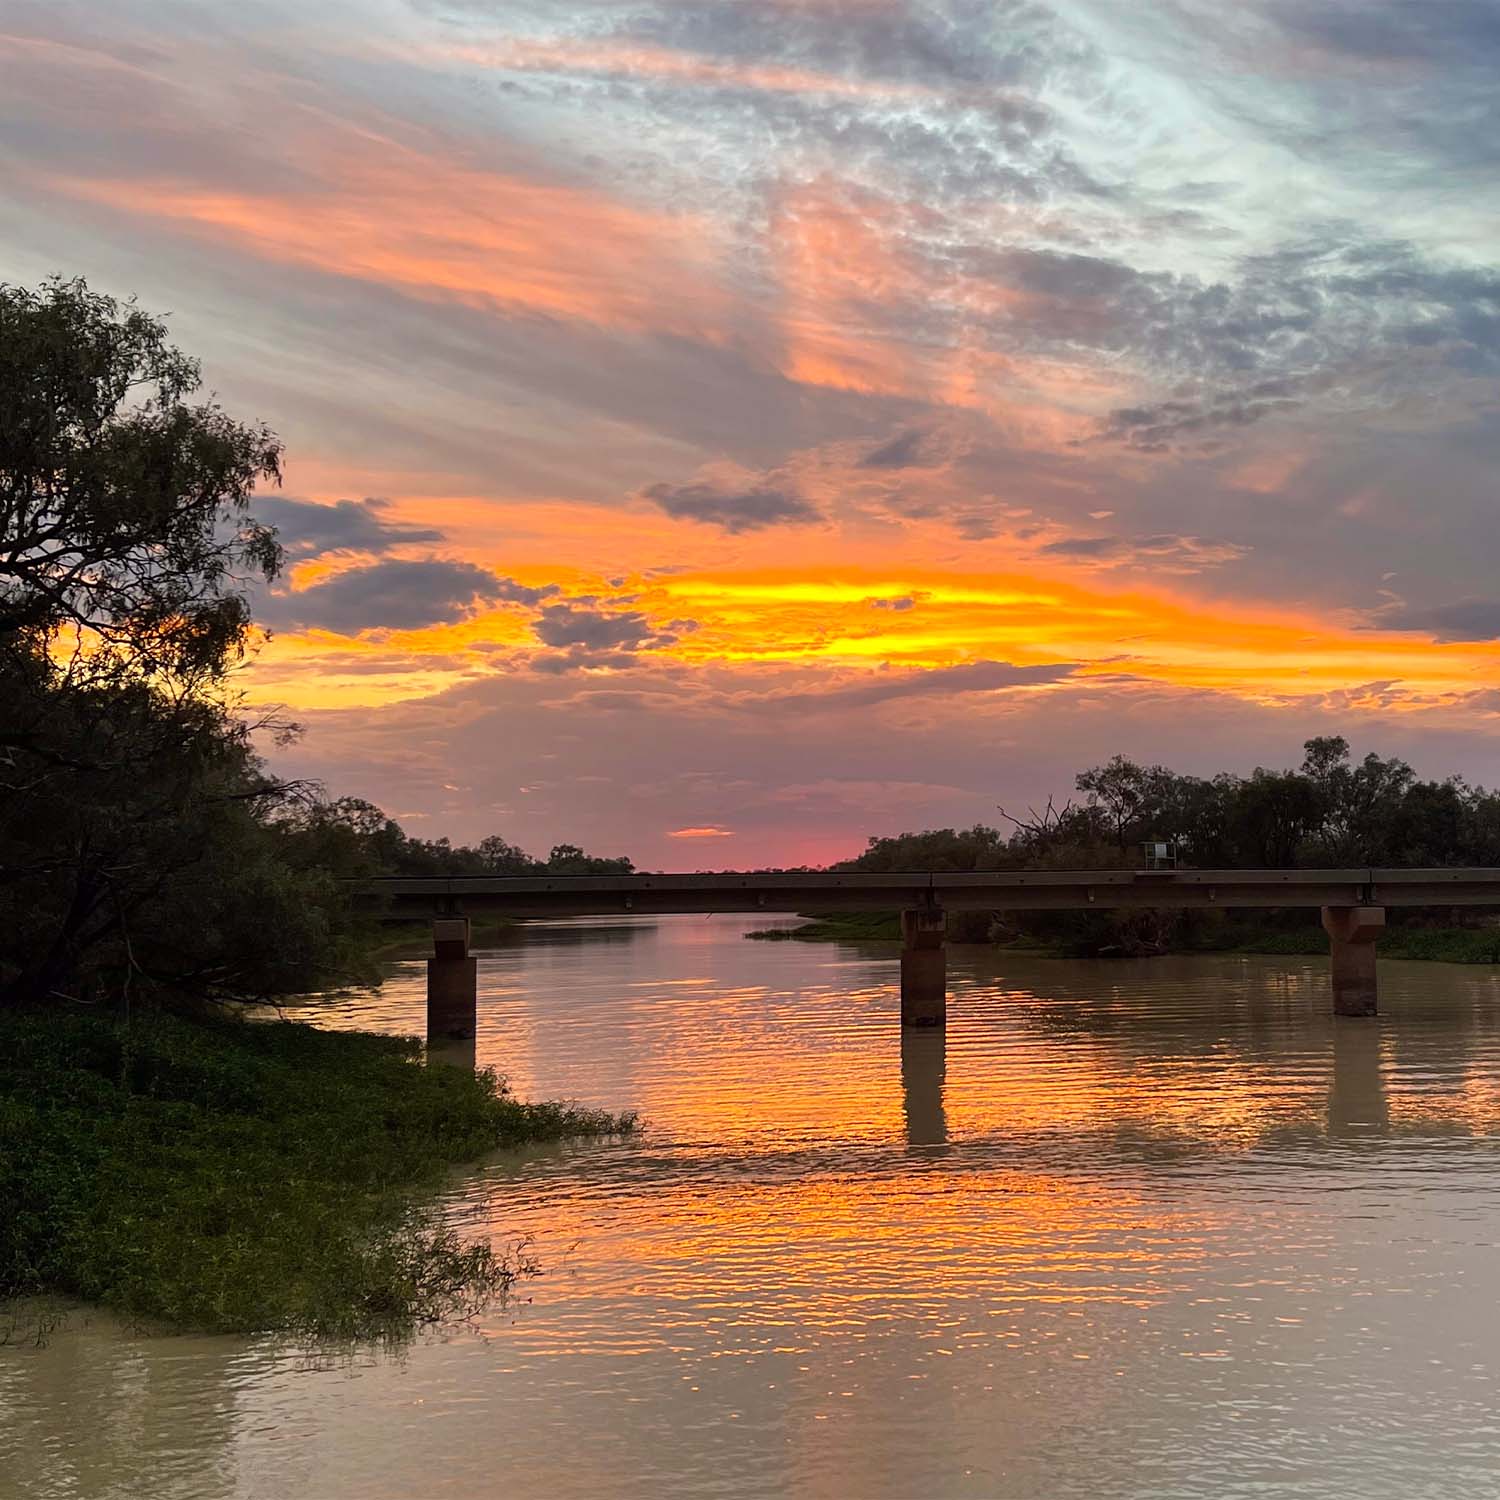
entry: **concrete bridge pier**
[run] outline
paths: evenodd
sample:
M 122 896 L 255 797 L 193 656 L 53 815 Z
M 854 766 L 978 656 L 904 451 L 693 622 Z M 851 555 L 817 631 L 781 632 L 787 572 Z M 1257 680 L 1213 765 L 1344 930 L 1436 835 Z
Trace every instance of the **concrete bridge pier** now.
M 903 1027 L 942 1027 L 946 1020 L 946 957 L 945 946 L 946 916 L 940 907 L 924 907 L 902 911 L 903 950 L 901 956 L 901 1023 Z
M 1382 906 L 1326 907 L 1322 907 L 1322 924 L 1329 935 L 1334 1015 L 1366 1018 L 1377 1014 L 1376 939 L 1385 927 L 1386 913 Z
M 429 1040 L 461 1040 L 475 1037 L 477 1026 L 477 959 L 470 954 L 470 923 L 468 917 L 440 917 L 433 920 L 434 956 L 428 959 L 427 1008 L 427 1035 Z

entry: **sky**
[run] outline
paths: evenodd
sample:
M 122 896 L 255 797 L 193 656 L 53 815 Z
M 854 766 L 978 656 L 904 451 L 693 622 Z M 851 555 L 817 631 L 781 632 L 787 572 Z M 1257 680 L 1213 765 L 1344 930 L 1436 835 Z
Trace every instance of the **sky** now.
M 1500 190 L 1500 10 L 1489 0 L 571 0 L 0 0 L 0 280 L 76 274 L 163 315 L 228 411 L 275 427 L 288 447 L 284 483 L 256 504 L 286 542 L 289 569 L 257 602 L 270 633 L 241 685 L 304 726 L 273 767 L 376 802 L 415 835 L 583 846 L 662 870 L 819 863 L 857 853 L 869 835 L 984 821 L 1071 792 L 1074 773 L 1117 752 L 1196 773 L 1296 764 L 1309 734 L 1334 732 L 1433 774 L 1500 782 Z

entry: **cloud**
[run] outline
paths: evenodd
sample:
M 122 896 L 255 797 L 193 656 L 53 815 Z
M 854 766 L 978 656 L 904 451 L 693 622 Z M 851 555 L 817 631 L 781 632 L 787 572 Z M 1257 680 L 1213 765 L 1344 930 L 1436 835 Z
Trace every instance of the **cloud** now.
M 715 826 L 690 826 L 669 831 L 667 836 L 674 839 L 716 839 L 734 837 L 733 830 Z
M 464 617 L 477 607 L 498 602 L 533 603 L 557 591 L 555 586 L 534 590 L 469 563 L 433 560 L 409 561 L 392 559 L 345 571 L 299 592 L 269 595 L 259 612 L 270 626 L 296 630 L 318 628 L 349 635 L 372 629 L 410 630 Z
M 1377 628 L 1400 631 L 1421 631 L 1445 642 L 1473 642 L 1500 639 L 1500 600 L 1466 599 L 1443 605 L 1416 607 L 1403 604 L 1388 607 L 1377 612 L 1372 621 Z
M 639 611 L 598 609 L 567 602 L 543 608 L 531 626 L 537 638 L 545 645 L 556 649 L 556 654 L 533 657 L 532 666 L 540 672 L 555 674 L 579 668 L 623 668 L 632 665 L 639 653 L 665 649 L 677 643 L 682 634 L 698 629 L 696 620 L 673 620 L 660 629 Z
M 1274 415 L 1295 409 L 1298 404 L 1293 381 L 1278 378 L 1199 398 L 1170 400 L 1147 406 L 1118 408 L 1111 412 L 1102 436 L 1122 441 L 1141 452 L 1166 452 L 1186 437 L 1212 433 L 1228 427 L 1245 427 Z
M 1415 58 L 1463 66 L 1500 58 L 1500 17 L 1490 0 L 1444 0 L 1438 5 L 1413 5 L 1400 0 L 1361 0 L 1361 4 L 1309 7 L 1292 0 L 1274 0 L 1269 9 L 1276 22 L 1288 30 L 1322 44 L 1331 52 L 1343 52 L 1362 59 L 1408 63 Z
M 994 518 L 983 514 L 971 513 L 955 517 L 955 528 L 960 538 L 969 541 L 987 541 L 997 535 L 999 528 Z
M 1064 681 L 1079 670 L 1080 663 L 1056 663 L 1028 666 L 996 661 L 972 661 L 948 667 L 902 672 L 880 672 L 853 685 L 816 692 L 780 694 L 768 700 L 777 704 L 834 710 L 868 707 L 900 699 L 1003 691 Z
M 257 496 L 253 509 L 258 519 L 276 527 L 288 558 L 295 561 L 329 552 L 344 551 L 384 553 L 398 546 L 443 541 L 445 535 L 436 529 L 408 526 L 386 520 L 382 513 L 390 503 L 383 499 L 341 500 L 330 505 L 271 495 Z
M 1500 332 L 1492 192 L 1500 137 L 1493 0 L 1242 1 L 940 0 L 766 5 L 456 0 L 402 6 L 266 4 L 297 27 L 297 67 L 273 67 L 255 6 L 175 5 L 31 6 L 6 40 L 7 275 L 36 278 L 86 244 L 97 285 L 166 309 L 231 410 L 285 430 L 304 496 L 392 494 L 400 503 L 277 501 L 294 558 L 497 557 L 496 536 L 525 549 L 526 579 L 565 576 L 600 596 L 546 623 L 558 646 L 522 626 L 560 593 L 450 575 L 407 607 L 418 617 L 510 599 L 519 616 L 490 648 L 433 640 L 425 658 L 291 645 L 258 663 L 312 703 L 355 700 L 337 679 L 389 672 L 359 702 L 430 697 L 441 674 L 550 702 L 583 685 L 620 689 L 538 714 L 526 737 L 504 734 L 523 714 L 499 711 L 464 747 L 504 800 L 547 770 L 527 758 L 623 758 L 673 784 L 647 812 L 617 785 L 587 816 L 635 820 L 641 839 L 735 815 L 738 852 L 758 837 L 742 798 L 682 803 L 681 775 L 704 764 L 800 783 L 811 760 L 878 783 L 928 765 L 990 806 L 1026 718 L 1043 791 L 1059 760 L 1199 753 L 1182 719 L 1093 675 L 1043 692 L 970 658 L 1131 652 L 1144 676 L 1211 679 L 1230 695 L 1413 679 L 1435 697 L 1493 678 L 1485 648 L 1434 648 L 1429 633 L 1490 640 Z M 1171 609 L 1121 617 L 1046 603 L 944 603 L 943 588 L 1005 573 L 1026 594 L 1105 568 L 1126 603 L 1155 575 L 1201 567 L 1248 545 L 1233 590 L 1181 588 Z M 853 597 L 765 606 L 663 595 L 669 567 L 723 581 L 775 570 L 799 590 L 839 578 Z M 361 624 L 391 621 L 359 569 L 272 604 Z M 1399 567 L 1401 594 L 1438 607 L 1400 606 L 1350 647 L 1344 608 L 1367 609 L 1369 581 Z M 1289 709 L 1254 710 L 1223 741 L 1235 756 L 1286 740 Z M 702 619 L 706 643 L 653 658 L 675 610 Z M 888 649 L 900 666 L 861 676 L 839 651 Z M 1460 745 L 1433 766 L 1493 767 L 1495 750 Z M 576 834 L 576 785 L 564 778 L 553 833 Z M 860 705 L 940 693 L 886 711 L 875 736 Z M 756 714 L 779 693 L 828 713 Z M 546 676 L 601 665 L 649 679 Z M 1381 711 L 1382 748 L 1400 743 L 1402 714 Z M 1098 721 L 1085 749 L 1074 727 L 1085 699 Z M 784 826 L 789 839 L 819 810 L 813 796 Z M 360 748 L 329 779 L 370 774 Z M 391 753 L 417 757 L 420 737 L 403 731 Z M 1266 634 L 1279 608 L 1298 628 Z
M 508 578 L 497 578 L 491 599 L 495 602 L 535 606 L 545 600 L 556 596 L 562 592 L 560 585 L 527 586 Z
M 1064 539 L 1047 544 L 1040 549 L 1043 553 L 1066 557 L 1098 558 L 1118 555 L 1123 546 L 1122 539 L 1115 537 L 1080 537 Z
M 1044 544 L 1038 549 L 1040 555 L 1079 561 L 1090 561 L 1110 566 L 1123 565 L 1147 566 L 1177 572 L 1189 572 L 1235 560 L 1249 552 L 1249 547 L 1227 542 L 1206 540 L 1190 535 L 1159 533 L 1137 537 L 1110 535 L 1065 538 Z
M 918 429 L 909 429 L 882 443 L 867 453 L 859 461 L 858 467 L 873 469 L 902 469 L 922 463 L 927 434 Z
M 699 481 L 682 485 L 655 483 L 641 490 L 639 495 L 657 505 L 670 516 L 716 526 L 731 534 L 739 534 L 783 524 L 808 524 L 821 520 L 821 513 L 792 487 L 758 482 L 744 486 L 729 486 L 711 481 Z
M 580 607 L 570 604 L 560 604 L 544 608 L 533 625 L 534 632 L 545 644 L 555 647 L 579 646 L 591 650 L 622 648 L 633 650 L 660 638 L 645 616 L 635 611 L 610 612 Z

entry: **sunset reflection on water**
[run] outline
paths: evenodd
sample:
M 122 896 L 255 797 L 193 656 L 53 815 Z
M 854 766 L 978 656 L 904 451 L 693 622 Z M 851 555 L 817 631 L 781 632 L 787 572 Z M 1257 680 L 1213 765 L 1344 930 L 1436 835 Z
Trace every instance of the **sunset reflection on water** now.
M 683 918 L 555 923 L 481 954 L 478 1061 L 506 1072 L 517 1094 L 642 1111 L 640 1136 L 509 1153 L 454 1178 L 446 1200 L 460 1229 L 527 1246 L 546 1272 L 467 1328 L 422 1341 L 399 1360 L 362 1355 L 333 1369 L 267 1343 L 185 1340 L 140 1345 L 134 1357 L 147 1373 L 168 1357 L 201 1359 L 228 1412 L 211 1464 L 187 1442 L 160 1494 L 556 1495 L 1216 1495 L 1240 1488 L 1301 1495 L 1490 1495 L 1500 1466 L 1492 1273 L 1500 1212 L 1500 978 L 1493 970 L 1410 964 L 1385 969 L 1381 1019 L 1333 1023 L 1322 961 L 1221 957 L 1087 964 L 955 947 L 947 1032 L 900 1033 L 892 948 L 744 941 L 747 918 Z M 327 1023 L 421 1030 L 423 967 L 406 961 L 380 992 L 347 999 Z M 39 1429 L 46 1353 L 7 1389 Z M 99 1328 L 68 1337 L 120 1348 Z

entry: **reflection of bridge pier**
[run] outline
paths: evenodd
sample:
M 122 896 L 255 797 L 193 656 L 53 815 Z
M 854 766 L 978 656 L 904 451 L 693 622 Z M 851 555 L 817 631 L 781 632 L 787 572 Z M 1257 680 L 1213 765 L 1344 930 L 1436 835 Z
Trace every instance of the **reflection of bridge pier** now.
M 1381 1064 L 1382 1037 L 1380 1027 L 1336 1027 L 1333 1031 L 1333 1052 L 1328 1109 L 1328 1133 L 1330 1138 L 1385 1134 L 1389 1127 L 1390 1115 Z
M 466 1038 L 447 1038 L 429 1037 L 426 1050 L 427 1062 L 441 1064 L 473 1072 L 477 1067 L 477 1039 L 472 1035 Z
M 915 1147 L 945 1146 L 948 1142 L 944 1100 L 946 1065 L 946 1041 L 944 1029 L 939 1026 L 919 1029 L 903 1028 L 901 1036 L 901 1077 L 905 1125 L 908 1144 Z

